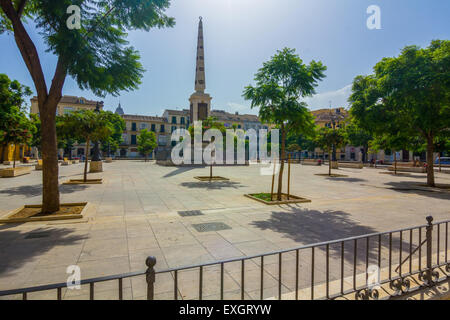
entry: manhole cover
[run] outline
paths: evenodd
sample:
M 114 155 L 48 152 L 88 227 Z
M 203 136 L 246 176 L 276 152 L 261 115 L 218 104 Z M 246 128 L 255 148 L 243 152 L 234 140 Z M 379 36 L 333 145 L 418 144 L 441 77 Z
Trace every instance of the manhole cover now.
M 25 239 L 29 239 L 44 238 L 48 237 L 52 234 L 49 232 L 33 232 L 35 233 L 31 233 L 26 236 Z
M 191 225 L 199 232 L 206 232 L 219 231 L 231 229 L 231 227 L 230 227 L 224 223 L 220 222 L 214 222 L 210 223 L 206 223 L 198 224 Z
M 193 210 L 189 211 L 178 211 L 178 214 L 183 217 L 198 216 L 203 215 L 203 213 L 199 210 Z

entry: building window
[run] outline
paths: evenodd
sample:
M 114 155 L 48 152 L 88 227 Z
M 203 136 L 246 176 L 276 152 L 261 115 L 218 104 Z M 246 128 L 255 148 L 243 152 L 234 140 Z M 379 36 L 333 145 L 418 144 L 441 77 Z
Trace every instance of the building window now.
M 238 125 L 238 129 L 241 129 L 242 128 L 241 125 Z
M 136 145 L 137 143 L 136 135 L 131 135 L 131 145 Z
M 177 122 L 176 116 L 173 116 L 172 119 L 172 124 L 176 124 Z
M 156 127 L 155 124 L 151 124 L 151 131 L 155 132 L 156 131 Z
M 160 127 L 160 132 L 163 133 L 165 132 L 165 125 L 162 124 Z
M 185 118 L 183 117 L 181 117 L 180 122 L 180 124 L 184 125 L 185 123 Z
M 136 123 L 133 122 L 132 125 L 132 131 L 137 131 L 137 127 Z
M 141 123 L 140 128 L 142 130 L 146 128 L 147 127 L 146 123 Z

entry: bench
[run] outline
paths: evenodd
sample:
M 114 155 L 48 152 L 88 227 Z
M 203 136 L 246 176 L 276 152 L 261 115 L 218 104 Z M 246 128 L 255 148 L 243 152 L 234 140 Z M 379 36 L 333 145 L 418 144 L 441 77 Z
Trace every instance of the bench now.
M 76 164 L 80 163 L 80 160 L 76 159 L 74 160 L 72 160 L 72 164 Z
M 350 168 L 359 169 L 363 169 L 364 166 L 362 162 L 339 162 L 339 167 L 342 168 Z
M 1 177 L 14 177 L 23 175 L 28 174 L 32 171 L 32 167 L 28 166 L 22 166 L 24 167 L 8 168 L 0 170 L 0 173 Z
M 302 159 L 302 164 L 304 165 L 319 166 L 323 163 L 322 162 L 320 159 L 304 159 L 303 161 Z
M 23 157 L 23 161 L 21 162 L 25 163 L 29 163 L 30 161 L 30 157 Z
M 112 157 L 106 157 L 105 160 L 106 163 L 112 163 L 113 162 Z

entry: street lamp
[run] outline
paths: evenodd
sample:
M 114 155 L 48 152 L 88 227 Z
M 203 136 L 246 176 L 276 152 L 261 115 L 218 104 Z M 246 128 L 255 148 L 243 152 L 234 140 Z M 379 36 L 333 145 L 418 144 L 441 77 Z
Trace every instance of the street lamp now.
M 93 156 L 91 161 L 101 161 L 101 156 L 100 152 L 99 143 L 98 141 L 95 141 L 93 151 Z M 99 102 L 96 103 L 96 107 L 94 111 L 94 112 L 99 113 L 100 113 L 100 111 Z

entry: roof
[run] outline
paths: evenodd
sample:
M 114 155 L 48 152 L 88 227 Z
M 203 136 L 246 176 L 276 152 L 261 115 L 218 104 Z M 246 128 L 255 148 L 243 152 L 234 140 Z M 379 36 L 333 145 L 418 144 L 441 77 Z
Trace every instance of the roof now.
M 129 120 L 144 121 L 148 121 L 165 122 L 166 120 L 166 119 L 162 117 L 151 116 L 139 115 L 133 115 L 126 114 L 122 115 L 122 117 L 124 120 Z
M 259 122 L 259 120 L 258 116 L 249 114 L 242 114 L 234 113 L 236 114 L 226 112 L 222 110 L 211 110 L 211 115 L 218 118 L 218 120 L 238 121 L 253 122 Z
M 100 106 L 103 106 L 103 101 L 99 101 L 89 100 L 83 97 L 71 96 L 63 95 L 59 103 L 77 104 L 84 105 L 91 105 L 96 106 L 96 105 L 98 102 Z M 37 97 L 35 96 L 30 100 L 33 101 L 37 101 Z M 83 101 L 83 103 L 80 102 Z

